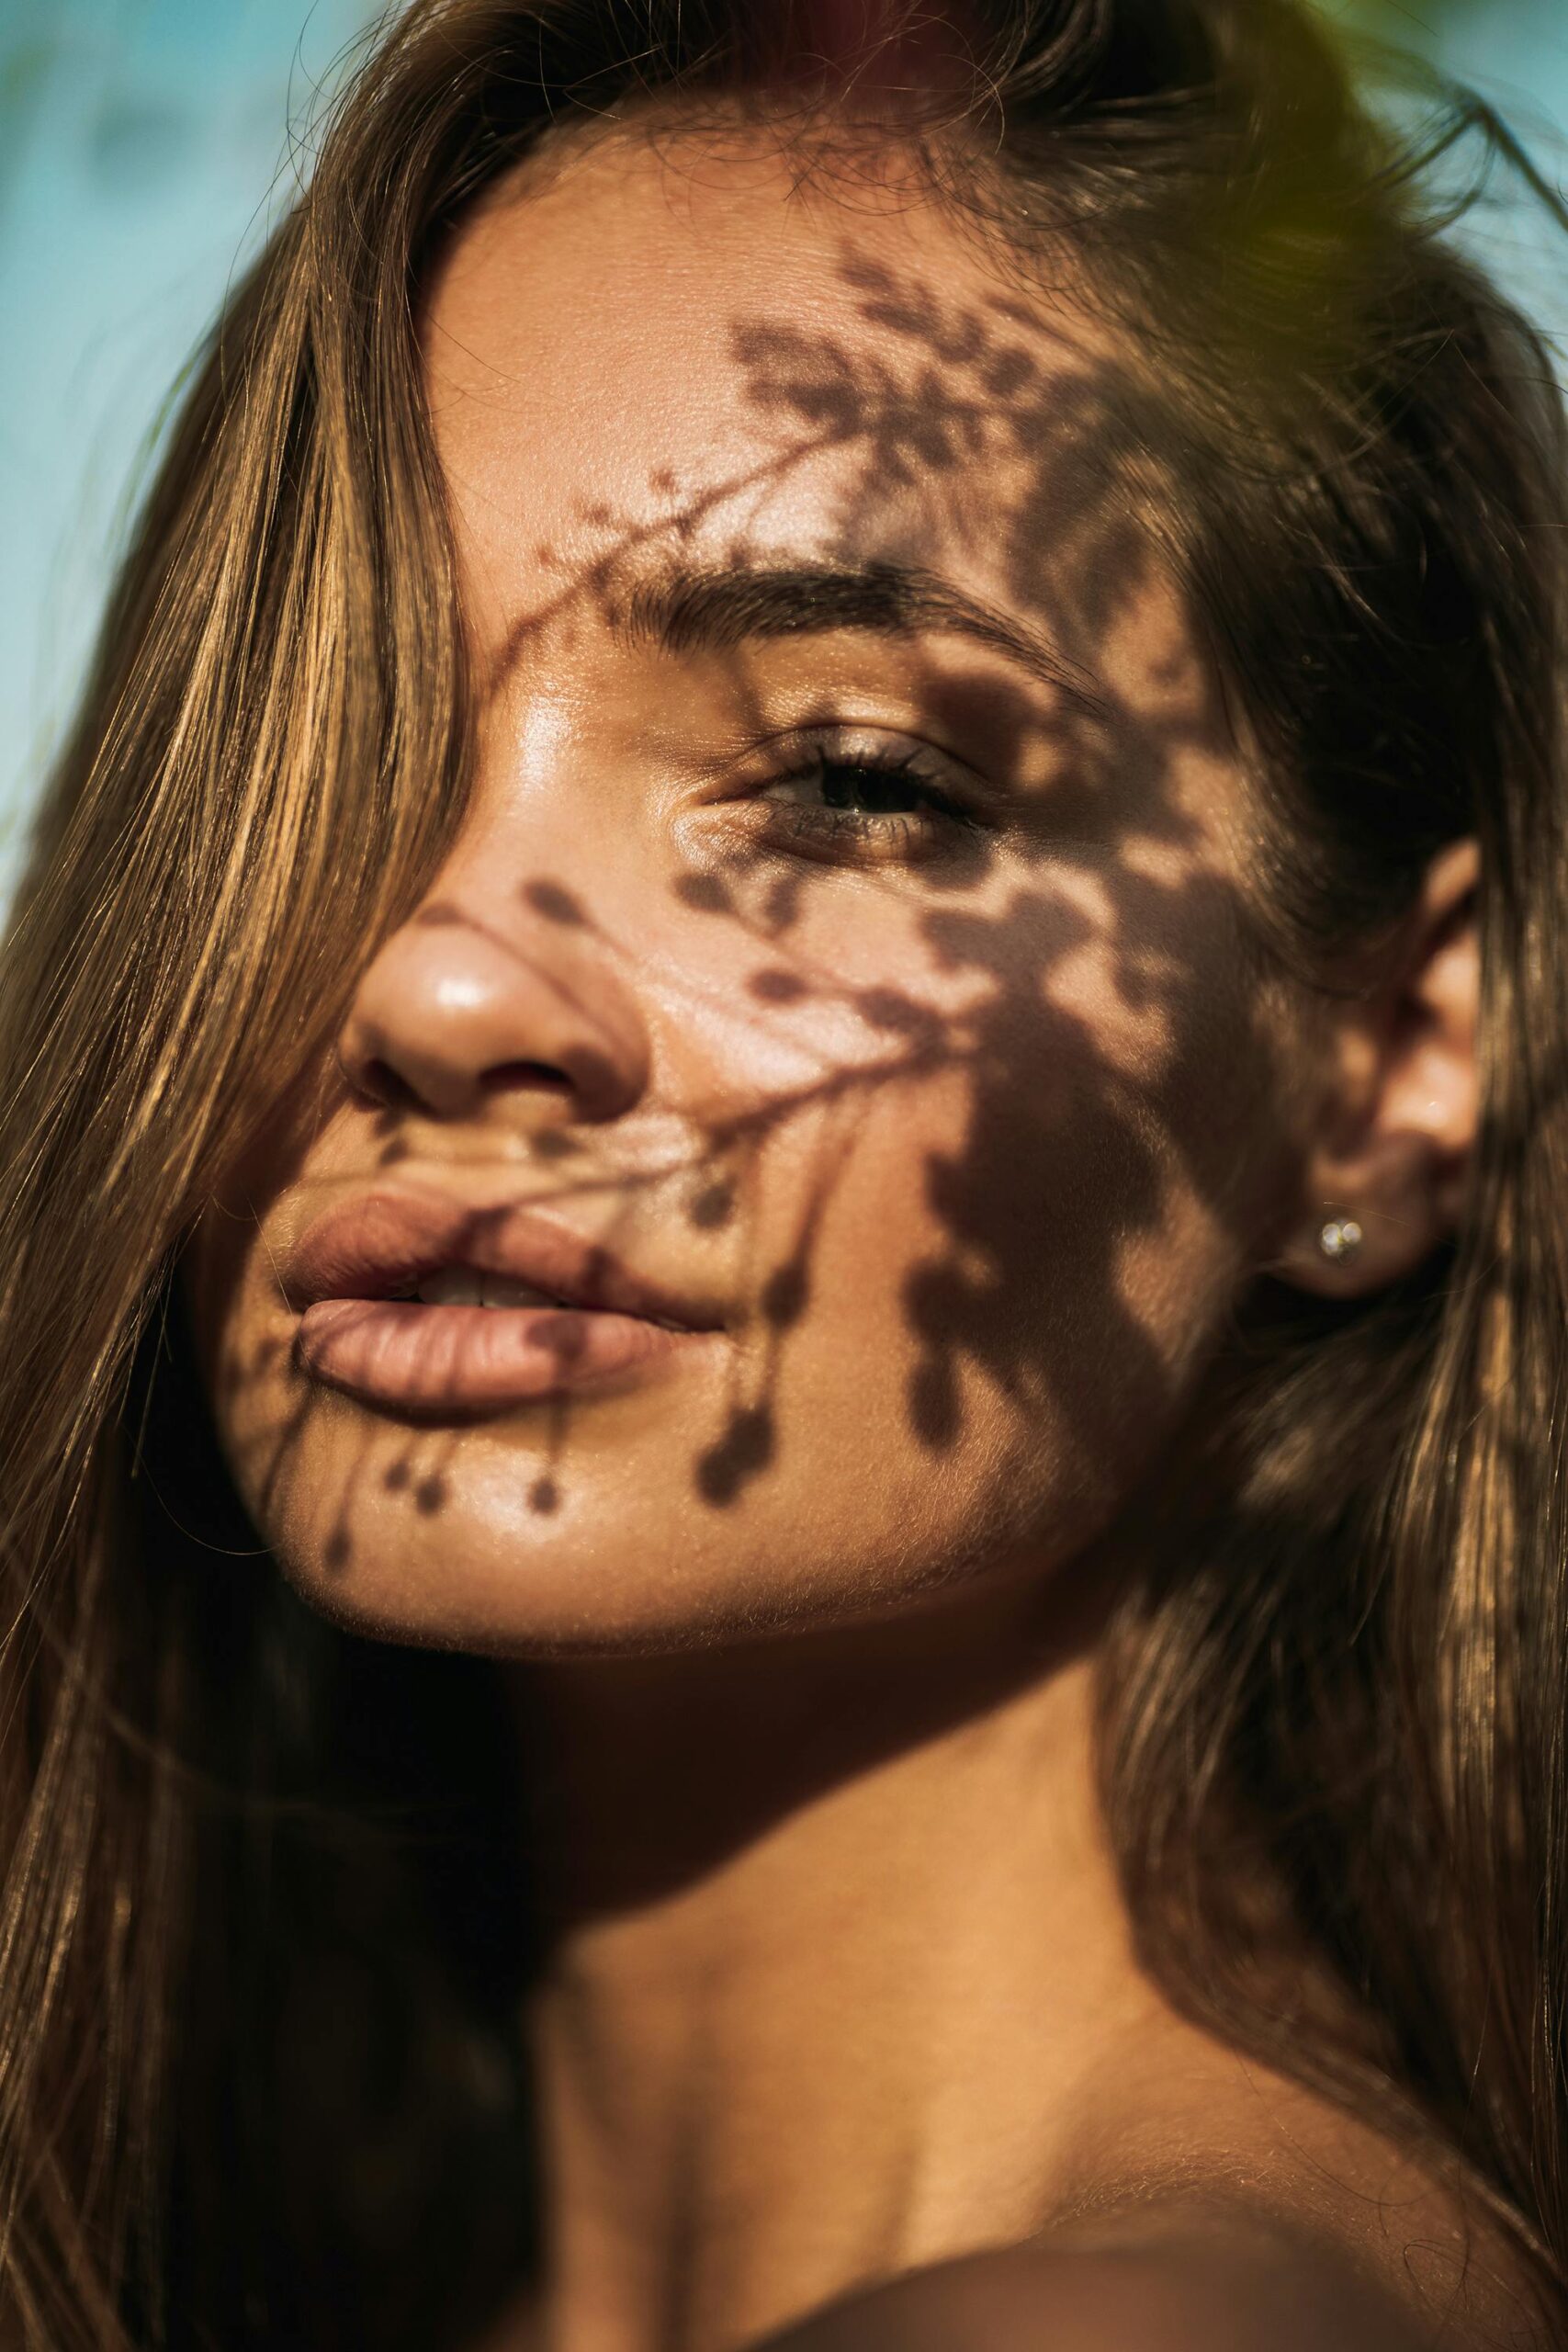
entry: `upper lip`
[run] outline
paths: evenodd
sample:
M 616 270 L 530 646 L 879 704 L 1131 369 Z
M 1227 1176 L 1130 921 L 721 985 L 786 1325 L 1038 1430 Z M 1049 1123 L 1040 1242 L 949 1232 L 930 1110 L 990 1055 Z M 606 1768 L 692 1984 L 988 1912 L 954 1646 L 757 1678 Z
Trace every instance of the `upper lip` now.
M 504 1201 L 477 1205 L 437 1194 L 381 1188 L 336 1202 L 314 1217 L 284 1255 L 279 1273 L 290 1305 L 299 1308 L 327 1297 L 388 1297 L 444 1269 L 457 1268 L 524 1280 L 570 1306 L 641 1317 L 694 1330 L 717 1329 L 724 1321 L 715 1300 L 652 1280 L 607 1250 L 529 1204 Z

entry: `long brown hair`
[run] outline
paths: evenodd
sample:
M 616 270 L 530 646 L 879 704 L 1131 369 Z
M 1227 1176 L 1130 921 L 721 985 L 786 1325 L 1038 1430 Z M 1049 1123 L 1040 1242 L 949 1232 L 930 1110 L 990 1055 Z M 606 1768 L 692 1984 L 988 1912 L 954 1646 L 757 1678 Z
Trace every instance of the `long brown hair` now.
M 517 1828 L 501 1811 L 483 1661 L 398 1654 L 314 1618 L 280 1579 L 227 1487 L 183 1329 L 174 1270 L 183 1238 L 256 1112 L 295 1079 L 371 944 L 412 904 L 462 808 L 468 728 L 449 542 L 422 399 L 415 302 L 434 244 L 467 203 L 546 131 L 648 100 L 840 113 L 819 9 L 678 0 L 415 0 L 369 54 L 325 127 L 310 184 L 220 318 L 147 498 L 71 741 L 47 792 L 0 970 L 0 1504 L 8 1651 L 0 1734 L 0 2312 L 29 2346 L 422 2346 L 477 2326 L 530 2260 L 528 2090 L 513 2020 L 524 1936 L 487 1894 Z M 1398 132 L 1355 96 L 1324 32 L 1293 0 L 978 0 L 953 11 L 926 117 L 908 125 L 947 197 L 981 209 L 1028 261 L 1064 241 L 1159 370 L 1153 426 L 1182 497 L 1163 520 L 1259 774 L 1271 955 L 1313 976 L 1388 931 L 1442 843 L 1480 840 L 1483 1127 L 1463 1230 L 1418 1276 L 1365 1306 L 1315 1306 L 1263 1283 L 1218 1374 L 1224 1405 L 1192 1487 L 1201 1530 L 1135 1584 L 1107 1664 L 1106 1798 L 1144 1955 L 1179 2005 L 1461 2174 L 1512 2233 L 1551 2307 L 1568 2296 L 1564 1532 L 1558 1452 L 1568 1350 L 1563 1102 L 1568 874 L 1561 718 L 1563 424 L 1541 339 L 1450 239 L 1454 186 L 1422 194 L 1461 135 L 1529 168 L 1484 107 L 1435 88 Z M 889 4 L 862 12 L 892 42 L 931 13 Z M 1310 2000 L 1289 1956 L 1305 1950 L 1335 1997 Z

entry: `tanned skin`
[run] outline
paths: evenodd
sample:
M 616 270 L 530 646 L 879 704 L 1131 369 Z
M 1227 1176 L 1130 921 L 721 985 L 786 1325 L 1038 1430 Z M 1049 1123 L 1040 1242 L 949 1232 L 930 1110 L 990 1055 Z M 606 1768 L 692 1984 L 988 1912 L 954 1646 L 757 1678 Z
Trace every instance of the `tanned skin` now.
M 1303 2352 L 1526 2340 L 1494 2248 L 1450 2192 L 1363 2128 L 1186 2023 L 1140 1968 L 1099 1809 L 1091 1744 L 1095 1668 L 1136 1500 L 1190 1435 L 1219 1335 L 1259 1270 L 1348 1295 L 1418 1263 L 1451 1221 L 1474 1121 L 1469 849 L 1438 865 L 1386 987 L 1334 1010 L 1260 981 L 1249 953 L 1248 782 L 1184 605 L 1125 497 L 1106 393 L 1134 361 L 1084 304 L 1036 290 L 897 167 L 812 178 L 761 135 L 687 139 L 570 141 L 487 198 L 442 257 L 423 321 L 431 409 L 452 511 L 480 716 L 472 806 L 429 896 L 365 964 L 331 1053 L 262 1127 L 201 1232 L 192 1291 L 226 1449 L 250 1509 L 296 1585 L 333 1617 L 392 1640 L 488 1652 L 513 1691 L 547 1953 L 527 2015 L 539 2072 L 547 2188 L 545 2279 L 475 2352 L 830 2352 L 1050 2344 L 1059 2352 Z M 381 1183 L 487 1205 L 523 1198 L 717 1312 L 719 1332 L 656 1380 L 487 1415 L 386 1413 L 302 1369 L 278 1266 L 321 1207 Z M 1325 1200 L 1354 1213 L 1367 1240 L 1350 1267 L 1314 1247 Z

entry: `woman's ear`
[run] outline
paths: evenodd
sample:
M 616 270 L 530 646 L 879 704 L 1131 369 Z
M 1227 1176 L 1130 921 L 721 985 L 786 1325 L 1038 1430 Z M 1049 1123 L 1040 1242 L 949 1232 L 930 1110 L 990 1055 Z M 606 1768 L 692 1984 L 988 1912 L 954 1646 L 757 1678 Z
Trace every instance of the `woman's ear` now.
M 1335 1014 L 1328 1078 L 1303 1166 L 1303 1196 L 1297 1223 L 1272 1271 L 1301 1288 L 1330 1297 L 1365 1295 L 1411 1272 L 1451 1232 L 1462 1210 L 1472 1166 L 1478 1113 L 1476 1050 L 1480 970 L 1475 908 L 1479 845 L 1468 839 L 1449 845 L 1432 861 L 1392 965 L 1375 989 Z

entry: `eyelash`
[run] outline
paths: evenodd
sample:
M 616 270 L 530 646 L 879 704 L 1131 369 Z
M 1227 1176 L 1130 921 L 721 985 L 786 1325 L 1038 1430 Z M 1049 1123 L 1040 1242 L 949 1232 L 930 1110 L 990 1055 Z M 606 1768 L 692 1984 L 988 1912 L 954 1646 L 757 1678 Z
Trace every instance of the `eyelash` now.
M 769 779 L 769 788 L 811 781 L 827 789 L 830 779 L 868 775 L 905 783 L 909 796 L 918 796 L 924 808 L 888 810 L 856 810 L 830 805 L 815 808 L 784 802 L 772 804 L 779 816 L 789 818 L 774 829 L 792 841 L 843 848 L 855 856 L 869 849 L 874 856 L 919 856 L 983 830 L 983 820 L 960 797 L 926 780 L 920 772 L 923 750 L 871 746 L 846 753 L 818 742 L 798 764 Z

